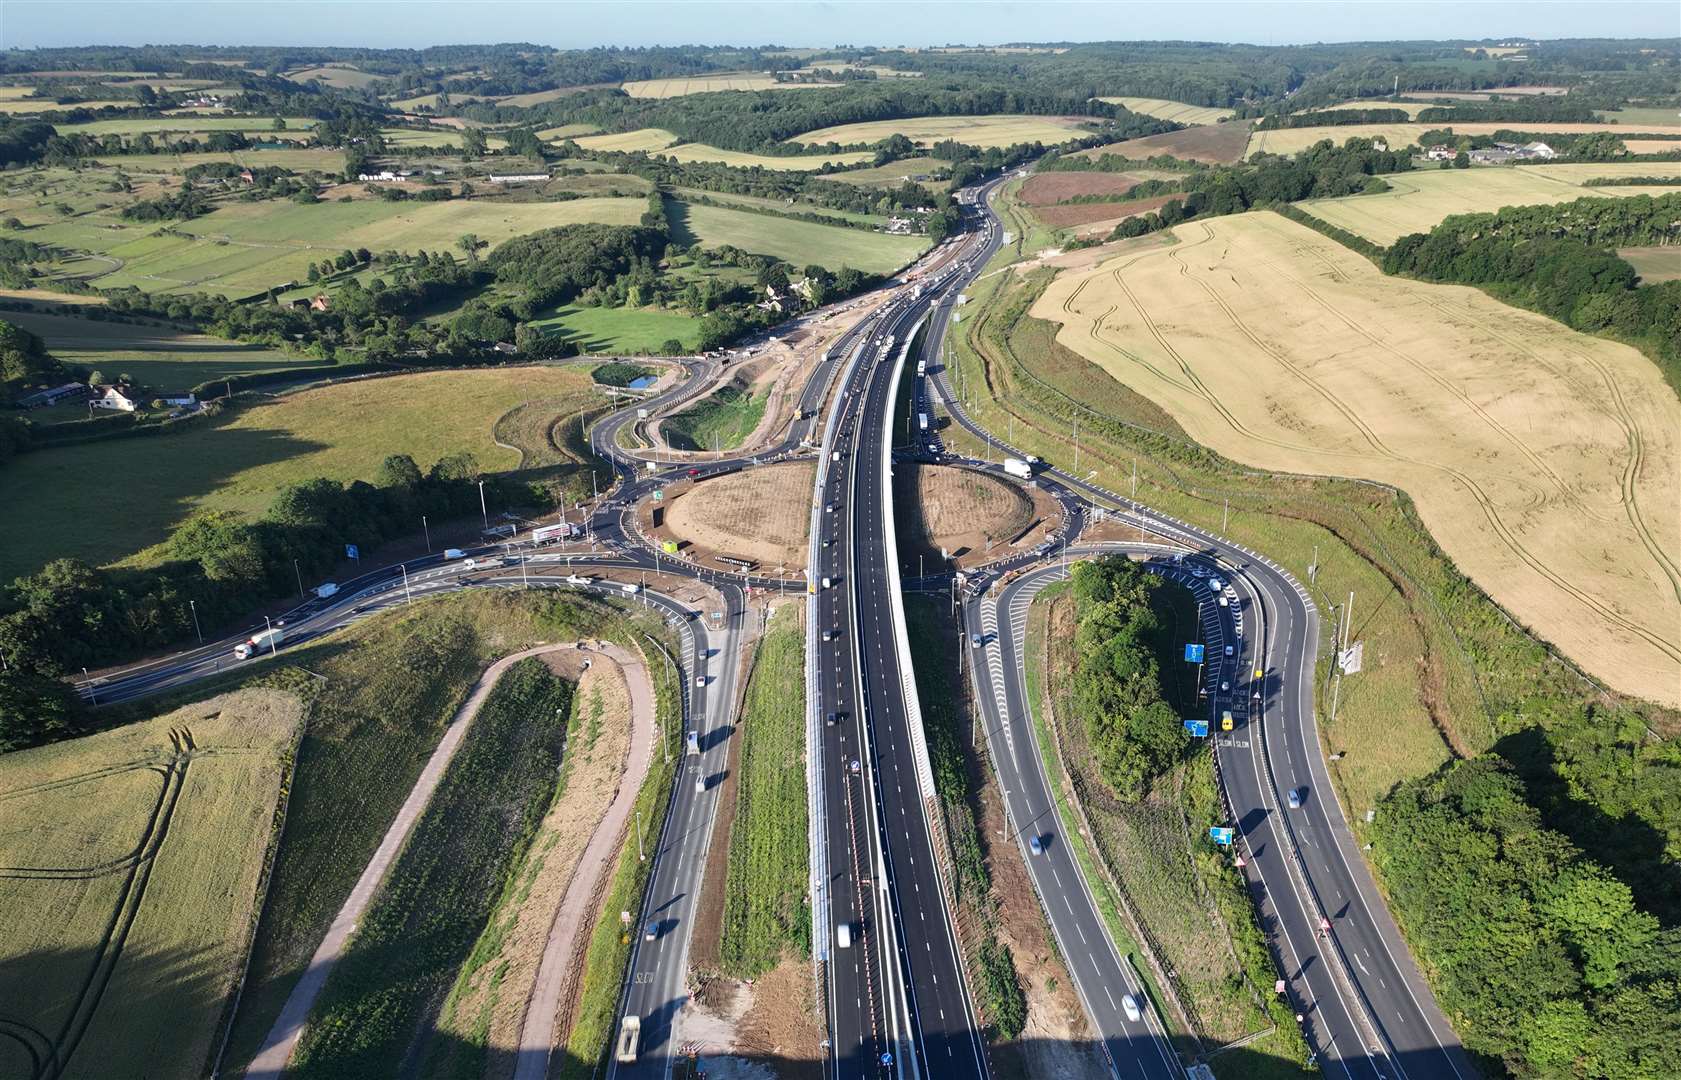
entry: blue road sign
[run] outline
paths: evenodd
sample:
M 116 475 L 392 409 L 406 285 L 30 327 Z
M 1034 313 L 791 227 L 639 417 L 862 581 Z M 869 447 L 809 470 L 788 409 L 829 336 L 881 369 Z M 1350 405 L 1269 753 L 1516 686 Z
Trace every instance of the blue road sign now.
M 353 544 L 345 544 L 346 558 L 359 561 L 359 549 L 357 545 Z
M 1185 720 L 1183 723 L 1184 728 L 1194 737 L 1200 738 L 1207 737 L 1209 730 L 1209 722 L 1204 720 Z
M 1230 846 L 1234 839 L 1235 833 L 1234 829 L 1225 827 L 1209 827 L 1209 836 L 1214 842 L 1222 846 Z
M 1186 644 L 1184 648 L 1184 658 L 1186 662 L 1195 663 L 1203 663 L 1205 655 L 1205 646 L 1201 644 Z

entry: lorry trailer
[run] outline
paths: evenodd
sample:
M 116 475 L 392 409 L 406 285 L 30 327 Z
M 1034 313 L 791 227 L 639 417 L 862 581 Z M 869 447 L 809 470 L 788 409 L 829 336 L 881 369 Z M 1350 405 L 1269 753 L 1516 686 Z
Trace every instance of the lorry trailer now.
M 272 650 L 284 639 L 284 630 L 280 628 L 271 628 L 256 634 L 235 646 L 234 651 L 235 657 L 242 660 L 249 658 L 265 649 Z

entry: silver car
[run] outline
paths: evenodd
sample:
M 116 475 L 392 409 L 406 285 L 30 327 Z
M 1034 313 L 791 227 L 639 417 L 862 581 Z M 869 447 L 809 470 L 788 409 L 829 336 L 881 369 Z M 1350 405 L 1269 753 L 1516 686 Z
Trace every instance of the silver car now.
M 1141 1018 L 1141 1011 L 1137 1002 L 1133 995 L 1122 995 L 1121 1005 L 1127 1020 L 1133 1022 L 1139 1022 Z

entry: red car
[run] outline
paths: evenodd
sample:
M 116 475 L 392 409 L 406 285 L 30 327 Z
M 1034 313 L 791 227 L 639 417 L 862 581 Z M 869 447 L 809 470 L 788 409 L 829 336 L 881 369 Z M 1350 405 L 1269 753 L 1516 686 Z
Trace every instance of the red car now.
M 701 474 L 698 468 L 690 468 L 687 473 L 688 477 L 692 478 L 697 477 Z

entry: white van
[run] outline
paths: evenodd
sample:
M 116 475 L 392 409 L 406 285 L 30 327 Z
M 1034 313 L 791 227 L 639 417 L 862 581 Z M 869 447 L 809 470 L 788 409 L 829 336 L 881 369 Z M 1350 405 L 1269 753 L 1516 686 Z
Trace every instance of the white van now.
M 850 924 L 846 922 L 840 922 L 836 928 L 836 937 L 837 947 L 842 948 L 849 948 L 852 943 L 852 930 Z
M 454 560 L 464 558 L 464 550 L 456 548 L 446 548 L 442 554 L 442 558 L 446 560 Z

